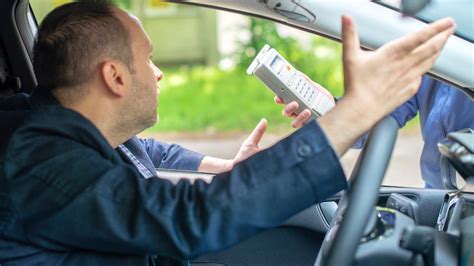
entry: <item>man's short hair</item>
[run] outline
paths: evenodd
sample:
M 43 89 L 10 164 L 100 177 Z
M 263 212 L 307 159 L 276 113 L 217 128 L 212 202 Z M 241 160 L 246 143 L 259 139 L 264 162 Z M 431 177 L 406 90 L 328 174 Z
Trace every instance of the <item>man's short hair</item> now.
M 96 1 L 79 1 L 60 6 L 47 15 L 39 27 L 38 34 L 34 47 L 33 56 L 33 65 L 39 86 L 53 90 L 59 87 L 75 87 L 80 86 L 91 79 L 103 58 L 108 57 L 121 61 L 132 71 L 133 57 L 129 32 L 117 16 L 116 7 L 109 1 L 94 0 Z

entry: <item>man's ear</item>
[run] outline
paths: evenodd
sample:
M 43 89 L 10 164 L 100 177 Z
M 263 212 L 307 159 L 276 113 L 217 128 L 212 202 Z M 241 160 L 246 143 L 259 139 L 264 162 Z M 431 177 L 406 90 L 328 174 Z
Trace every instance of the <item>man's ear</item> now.
M 107 60 L 101 64 L 100 68 L 100 72 L 101 78 L 106 88 L 111 93 L 117 96 L 121 97 L 125 95 L 130 85 L 131 75 L 129 70 L 124 64 L 119 61 L 115 60 Z

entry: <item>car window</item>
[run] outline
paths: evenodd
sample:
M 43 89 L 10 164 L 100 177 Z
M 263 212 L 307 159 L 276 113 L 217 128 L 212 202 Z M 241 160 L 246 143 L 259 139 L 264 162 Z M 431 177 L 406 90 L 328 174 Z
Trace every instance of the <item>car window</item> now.
M 172 143 L 178 143 L 189 148 L 212 156 L 230 158 L 235 154 L 244 138 L 263 116 L 268 119 L 270 127 L 263 145 L 267 146 L 294 130 L 290 125 L 290 120 L 281 116 L 282 107 L 273 103 L 273 93 L 255 77 L 246 74 L 246 69 L 260 49 L 267 43 L 277 50 L 293 65 L 313 80 L 329 90 L 335 96 L 343 96 L 342 49 L 339 43 L 307 32 L 265 20 L 221 11 L 215 11 L 187 5 L 166 4 L 154 5 L 152 1 L 147 1 L 141 8 L 123 1 L 124 6 L 139 16 L 155 47 L 153 59 L 165 74 L 165 78 L 160 82 L 161 91 L 159 111 L 160 115 L 160 123 L 144 132 L 140 137 L 152 137 Z M 401 129 L 383 185 L 414 187 L 424 187 L 420 166 L 420 157 L 423 150 L 423 138 L 428 136 L 422 134 L 420 127 L 425 122 L 416 116 Z M 31 5 L 37 21 L 41 21 L 47 12 L 64 1 L 31 0 Z M 361 149 L 354 149 L 347 152 L 342 158 L 343 167 L 349 176 Z

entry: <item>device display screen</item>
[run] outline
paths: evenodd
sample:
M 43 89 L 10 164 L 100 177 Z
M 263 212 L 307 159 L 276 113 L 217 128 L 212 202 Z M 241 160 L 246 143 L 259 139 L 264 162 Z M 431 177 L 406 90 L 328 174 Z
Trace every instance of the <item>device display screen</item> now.
M 280 57 L 276 56 L 273 60 L 270 66 L 277 74 L 279 74 L 283 68 L 285 64 L 285 63 Z

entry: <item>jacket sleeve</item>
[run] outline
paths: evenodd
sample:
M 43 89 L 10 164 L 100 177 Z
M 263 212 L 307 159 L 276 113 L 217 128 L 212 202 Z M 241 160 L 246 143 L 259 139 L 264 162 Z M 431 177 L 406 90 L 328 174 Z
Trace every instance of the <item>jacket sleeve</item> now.
M 330 196 L 346 187 L 346 180 L 338 159 L 318 125 L 314 121 L 275 145 L 236 165 L 232 171 L 221 174 L 209 184 L 199 180 L 192 185 L 185 179 L 176 184 L 158 178 L 144 179 L 131 165 L 123 163 L 112 163 L 113 159 L 85 146 L 58 140 L 58 136 L 44 137 L 45 131 L 39 132 L 29 131 L 29 138 L 19 135 L 19 145 L 8 155 L 5 173 L 13 191 L 12 198 L 18 213 L 16 225 L 25 236 L 25 240 L 47 249 L 59 251 L 79 249 L 132 254 L 155 254 L 180 258 L 192 258 L 204 253 L 225 248 L 266 229 L 277 226 L 296 213 Z M 36 160 L 25 160 L 33 164 L 27 164 L 22 158 L 36 154 Z M 21 148 L 30 151 L 22 154 Z

